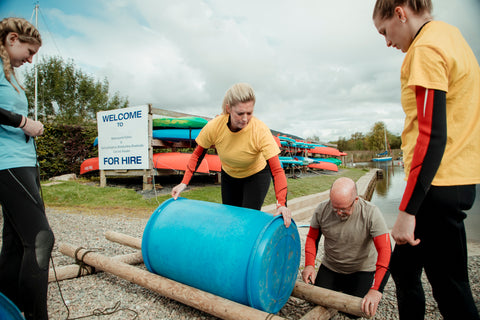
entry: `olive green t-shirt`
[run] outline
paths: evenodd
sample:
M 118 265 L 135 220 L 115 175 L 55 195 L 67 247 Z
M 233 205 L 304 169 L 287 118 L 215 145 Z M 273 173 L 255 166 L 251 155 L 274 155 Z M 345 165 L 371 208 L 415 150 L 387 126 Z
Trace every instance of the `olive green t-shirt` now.
M 376 249 L 374 245 L 373 238 L 389 232 L 387 225 L 381 212 L 375 205 L 361 198 L 354 204 L 352 215 L 346 220 L 342 221 L 333 210 L 330 200 L 323 201 L 316 209 L 311 221 L 311 227 L 319 229 L 324 237 L 324 255 L 321 263 L 333 271 L 344 274 L 348 274 L 360 271 L 375 271 L 376 267 L 377 253 Z

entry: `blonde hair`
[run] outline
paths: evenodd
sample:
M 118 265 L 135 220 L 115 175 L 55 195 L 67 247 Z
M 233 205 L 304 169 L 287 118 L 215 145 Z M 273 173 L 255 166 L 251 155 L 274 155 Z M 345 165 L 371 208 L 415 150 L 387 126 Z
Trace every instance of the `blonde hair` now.
M 37 44 L 41 46 L 42 42 L 40 34 L 36 28 L 32 24 L 26 20 L 22 18 L 15 18 L 11 17 L 9 18 L 5 18 L 0 21 L 0 58 L 2 59 L 5 78 L 10 82 L 17 92 L 19 92 L 18 88 L 12 83 L 11 79 L 11 75 L 13 75 L 18 84 L 18 82 L 13 67 L 11 66 L 10 57 L 5 47 L 8 34 L 12 32 L 17 33 L 19 41 L 23 43 Z M 20 86 L 21 90 L 25 90 L 21 85 Z
M 377 0 L 374 8 L 373 15 L 373 19 L 379 18 L 383 20 L 388 19 L 393 17 L 396 7 L 405 5 L 412 9 L 416 14 L 422 14 L 426 12 L 430 14 L 432 12 L 433 6 L 431 0 Z
M 253 88 L 249 84 L 245 83 L 237 83 L 228 89 L 225 95 L 222 105 L 222 114 L 228 114 L 227 106 L 232 107 L 236 106 L 239 102 L 247 102 L 252 101 L 255 103 L 256 99 L 255 94 Z

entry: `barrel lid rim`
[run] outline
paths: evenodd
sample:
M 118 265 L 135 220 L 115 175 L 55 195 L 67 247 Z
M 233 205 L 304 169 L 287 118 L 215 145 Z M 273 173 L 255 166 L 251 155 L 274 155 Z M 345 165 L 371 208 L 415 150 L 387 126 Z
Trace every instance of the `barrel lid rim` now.
M 16 305 L 7 297 L 2 293 L 0 291 L 0 316 L 5 315 L 13 316 L 15 317 L 9 319 L 16 320 L 24 320 L 23 316 L 22 316 L 20 311 Z M 7 311 L 9 313 L 4 313 L 3 311 Z
M 267 312 L 271 313 L 275 313 L 279 311 L 287 301 L 294 287 L 295 281 L 292 283 L 290 292 L 279 297 L 280 299 L 271 306 L 271 310 L 266 310 L 267 306 L 263 303 L 261 298 L 257 294 L 257 290 L 252 289 L 258 284 L 256 280 L 259 271 L 261 262 L 259 258 L 263 257 L 263 252 L 258 252 L 262 242 L 268 238 L 265 237 L 265 233 L 271 228 L 273 224 L 281 224 L 283 227 L 283 217 L 279 215 L 273 217 L 271 221 L 267 224 L 265 226 L 259 234 L 250 255 L 247 270 L 247 296 L 249 305 L 255 308 L 262 309 Z M 291 220 L 291 225 L 285 229 L 288 232 L 284 235 L 290 235 L 295 234 L 295 240 L 291 243 L 295 242 L 295 246 L 301 251 L 300 237 L 299 239 L 298 229 L 294 220 Z M 296 271 L 298 270 L 300 259 L 300 252 L 297 252 L 298 257 L 298 261 L 294 262 Z M 295 274 L 295 280 L 296 278 L 296 272 Z

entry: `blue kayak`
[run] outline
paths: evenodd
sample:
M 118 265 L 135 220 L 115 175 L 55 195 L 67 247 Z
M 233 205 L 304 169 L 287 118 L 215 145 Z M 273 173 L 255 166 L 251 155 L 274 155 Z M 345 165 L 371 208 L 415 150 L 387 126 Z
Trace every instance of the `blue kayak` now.
M 153 138 L 156 139 L 170 141 L 176 141 L 195 140 L 199 133 L 200 133 L 201 129 L 175 129 L 171 128 L 173 129 L 161 129 L 153 130 Z
M 197 129 L 175 128 L 171 128 L 169 129 L 157 129 L 152 131 L 152 138 L 156 139 L 175 142 L 178 141 L 182 141 L 195 140 L 201 130 L 202 129 Z M 94 141 L 93 145 L 96 146 L 98 143 L 98 136 Z

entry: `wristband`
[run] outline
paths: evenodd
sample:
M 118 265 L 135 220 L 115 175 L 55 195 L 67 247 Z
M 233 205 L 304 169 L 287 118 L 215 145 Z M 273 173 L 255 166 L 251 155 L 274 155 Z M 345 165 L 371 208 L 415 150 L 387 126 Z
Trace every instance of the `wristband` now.
M 24 128 L 28 120 L 29 119 L 25 117 L 25 121 L 23 125 L 19 126 L 19 128 Z

